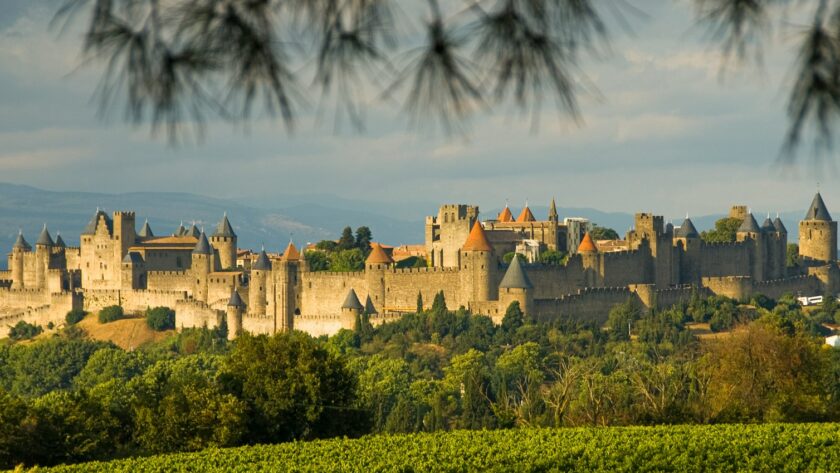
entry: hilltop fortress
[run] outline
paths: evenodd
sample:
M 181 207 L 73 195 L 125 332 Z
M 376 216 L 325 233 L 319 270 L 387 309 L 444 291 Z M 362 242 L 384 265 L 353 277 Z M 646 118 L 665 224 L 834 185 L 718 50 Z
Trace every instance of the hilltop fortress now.
M 546 221 L 538 221 L 527 206 L 515 220 L 508 207 L 496 218 L 480 222 L 478 206 L 445 205 L 425 221 L 425 250 L 428 267 L 397 269 L 390 253 L 374 242 L 362 272 L 311 271 L 299 250 L 291 242 L 279 256 L 271 257 L 263 250 L 253 259 L 237 259 L 237 237 L 226 214 L 209 237 L 195 228 L 180 228 L 171 236 L 155 237 L 147 221 L 137 233 L 134 212 L 96 212 L 81 234 L 80 247 L 68 247 L 44 227 L 33 248 L 21 233 L 8 256 L 9 271 L 0 271 L 0 337 L 21 320 L 42 325 L 63 325 L 66 312 L 77 307 L 92 312 L 112 304 L 131 312 L 162 305 L 175 309 L 177 328 L 227 325 L 231 338 L 242 331 L 269 333 L 298 329 L 317 336 L 352 327 L 359 312 L 368 312 L 376 324 L 416 310 L 419 293 L 427 308 L 436 294 L 442 290 L 450 307 L 464 306 L 473 313 L 488 315 L 498 324 L 510 303 L 517 300 L 527 314 L 541 320 L 571 317 L 604 320 L 611 306 L 633 298 L 648 307 L 667 306 L 687 298 L 692 292 L 720 294 L 742 300 L 757 292 L 775 298 L 785 293 L 819 294 L 839 292 L 840 278 L 837 261 L 837 227 L 818 193 L 799 225 L 801 262 L 795 269 L 786 267 L 787 231 L 780 219 L 766 219 L 761 226 L 743 205 L 734 207 L 729 215 L 743 220 L 734 243 L 705 243 L 688 217 L 677 229 L 649 212 L 636 214 L 635 225 L 618 248 L 599 247 L 578 219 L 560 220 L 553 201 Z M 571 254 L 566 264 L 527 263 L 520 255 L 505 265 L 502 255 L 523 248 L 529 251 L 563 250 Z

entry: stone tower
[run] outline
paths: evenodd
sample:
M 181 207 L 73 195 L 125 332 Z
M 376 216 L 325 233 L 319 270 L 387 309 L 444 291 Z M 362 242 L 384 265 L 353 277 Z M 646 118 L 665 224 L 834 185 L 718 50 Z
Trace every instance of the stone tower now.
M 748 213 L 735 233 L 737 242 L 753 243 L 750 252 L 750 276 L 756 281 L 761 281 L 766 280 L 766 248 L 767 244 L 765 234 L 759 226 L 752 213 Z
M 199 301 L 208 302 L 208 295 L 209 275 L 213 267 L 213 250 L 209 243 L 205 234 L 201 232 L 198 238 L 198 241 L 192 253 L 190 272 L 194 281 L 193 298 Z
M 814 198 L 804 219 L 799 223 L 799 254 L 805 265 L 812 265 L 835 261 L 837 257 L 837 222 L 833 221 L 819 193 L 817 193 Z
M 649 279 L 658 287 L 668 287 L 675 283 L 678 276 L 677 271 L 677 266 L 674 256 L 673 235 L 665 231 L 664 217 L 646 213 L 636 213 L 635 218 L 635 228 L 628 235 L 631 248 L 636 249 L 643 247 L 642 242 L 646 240 L 651 254 L 651 265 L 647 269 Z
M 266 253 L 264 247 L 259 254 L 251 269 L 251 276 L 249 284 L 249 315 L 256 316 L 265 316 L 267 307 L 267 297 L 268 290 L 267 283 L 270 281 L 268 277 L 272 269 L 272 265 Z
M 548 215 L 549 224 L 549 242 L 547 246 L 551 250 L 558 250 L 561 248 L 559 232 L 559 215 L 557 211 L 555 199 L 553 197 L 550 204 Z
M 696 284 L 700 282 L 700 261 L 701 257 L 700 248 L 702 242 L 699 234 L 689 217 L 686 218 L 678 229 L 674 230 L 674 244 L 681 246 L 682 250 L 679 261 L 680 274 L 678 279 L 680 283 L 687 283 Z
M 787 241 L 788 233 L 780 217 L 777 215 L 773 222 L 773 225 L 778 239 L 779 239 L 777 251 L 777 258 L 779 262 L 779 278 L 783 278 L 787 276 Z
M 127 253 L 121 264 L 121 290 L 144 289 L 145 283 L 143 279 L 144 269 L 145 263 L 140 253 L 131 251 Z
M 596 287 L 601 286 L 601 267 L 600 263 L 601 259 L 597 247 L 594 243 L 589 232 L 586 232 L 577 250 L 577 254 L 580 255 L 582 267 L 584 273 L 585 285 L 591 287 Z
M 113 267 L 118 268 L 128 252 L 128 249 L 136 243 L 135 222 L 135 213 L 127 211 L 114 211 L 113 216 L 114 262 Z
M 236 268 L 237 236 L 233 230 L 225 212 L 222 219 L 218 224 L 215 231 L 210 238 L 210 242 L 214 248 L 218 251 L 221 270 Z
M 25 254 L 31 252 L 31 247 L 25 239 L 21 230 L 13 246 L 12 251 L 11 271 L 12 273 L 12 288 L 17 289 L 22 289 L 24 286 L 24 266 Z
M 495 282 L 497 263 L 493 248 L 488 239 L 480 222 L 476 220 L 468 237 L 462 247 L 460 256 L 461 264 L 459 272 L 461 295 L 460 299 L 462 304 L 466 306 L 472 301 L 481 301 L 496 300 L 498 289 Z
M 519 254 L 513 256 L 513 258 L 499 286 L 499 291 L 500 313 L 503 313 L 511 303 L 515 301 L 519 302 L 520 307 L 526 316 L 532 316 L 534 312 L 533 286 L 524 269 L 521 264 Z
M 226 310 L 226 319 L 228 330 L 228 340 L 232 340 L 241 334 L 242 330 L 242 319 L 245 306 L 235 287 L 233 289 Z
M 35 253 L 36 263 L 35 271 L 36 277 L 36 287 L 40 289 L 47 289 L 47 276 L 49 268 L 50 259 L 54 243 L 45 224 L 36 243 L 36 249 Z
M 294 329 L 294 317 L 298 308 L 298 285 L 301 261 L 302 259 L 300 253 L 292 242 L 289 243 L 279 261 L 275 266 L 273 273 L 275 292 L 275 303 L 277 318 L 276 322 L 278 331 L 290 331 Z
M 440 207 L 437 217 L 427 217 L 425 225 L 425 236 L 426 248 L 432 267 L 444 267 L 457 268 L 460 264 L 459 258 L 461 246 L 468 236 L 474 223 L 478 219 L 479 207 L 460 204 L 447 204 Z
M 385 272 L 391 269 L 394 262 L 393 260 L 382 247 L 379 243 L 373 243 L 371 251 L 366 260 L 365 265 L 365 278 L 368 290 L 368 294 L 372 299 L 375 306 L 384 307 L 386 303 L 385 282 Z
M 343 329 L 354 330 L 356 322 L 364 309 L 364 308 L 359 300 L 355 291 L 351 288 L 346 297 L 344 302 L 341 307 L 341 325 Z

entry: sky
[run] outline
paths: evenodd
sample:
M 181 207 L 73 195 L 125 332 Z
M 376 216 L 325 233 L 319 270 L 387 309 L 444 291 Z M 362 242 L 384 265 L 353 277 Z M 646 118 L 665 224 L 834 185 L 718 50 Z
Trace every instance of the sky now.
M 838 173 L 813 167 L 806 151 L 796 167 L 779 166 L 776 161 L 786 126 L 784 106 L 793 48 L 788 44 L 770 44 L 762 66 L 733 71 L 721 79 L 719 51 L 702 40 L 704 31 L 696 26 L 689 1 L 631 0 L 647 16 L 631 18 L 632 32 L 614 29 L 611 55 L 581 63 L 581 69 L 598 93 L 581 95 L 582 123 L 576 124 L 546 105 L 535 133 L 528 118 L 499 109 L 475 118 L 466 137 L 412 130 L 397 106 L 374 101 L 368 109 L 366 130 L 359 134 L 346 126 L 336 132 L 331 120 L 317 120 L 313 111 L 303 113 L 293 134 L 286 132 L 280 122 L 259 118 L 244 132 L 225 123 L 210 123 L 203 143 L 171 147 L 164 137 L 151 137 L 148 128 L 128 126 L 117 113 L 106 119 L 98 117 L 94 99 L 97 68 L 80 68 L 79 35 L 73 31 L 60 36 L 48 26 L 58 0 L 5 0 L 0 20 L 0 181 L 58 190 L 117 192 L 144 191 L 177 191 L 282 204 L 282 196 L 318 193 L 370 201 L 475 203 L 487 208 L 500 208 L 507 198 L 514 208 L 527 201 L 546 205 L 553 196 L 561 206 L 627 212 L 650 211 L 671 217 L 722 213 L 736 202 L 764 212 L 805 209 L 819 185 L 829 208 L 840 208 Z M 795 31 L 792 26 L 781 36 L 789 38 Z

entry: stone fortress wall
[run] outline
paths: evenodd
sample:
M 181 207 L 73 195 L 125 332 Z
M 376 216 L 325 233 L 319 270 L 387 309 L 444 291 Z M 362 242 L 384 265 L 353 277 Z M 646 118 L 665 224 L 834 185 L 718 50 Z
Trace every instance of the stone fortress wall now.
M 611 307 L 632 298 L 647 307 L 665 307 L 686 299 L 693 293 L 720 294 L 743 300 L 758 292 L 776 298 L 786 293 L 819 294 L 839 291 L 840 272 L 836 259 L 837 233 L 835 223 L 818 193 L 802 223 L 800 247 L 805 269 L 790 275 L 784 264 L 788 233 L 780 220 L 765 220 L 761 226 L 742 206 L 733 209 L 743 220 L 734 243 L 710 244 L 702 241 L 689 218 L 677 229 L 655 214 L 637 213 L 635 227 L 626 235 L 626 249 L 602 252 L 588 234 L 575 236 L 581 242 L 564 265 L 527 264 L 519 256 L 506 265 L 501 258 L 522 237 L 538 243 L 543 250 L 566 250 L 567 229 L 560 221 L 553 203 L 547 221 L 536 221 L 527 207 L 515 220 L 507 207 L 498 218 L 481 223 L 477 207 L 451 203 L 441 207 L 437 215 L 426 219 L 425 246 L 430 267 L 398 269 L 388 250 L 374 243 L 363 272 L 311 272 L 304 257 L 291 242 L 280 256 L 271 258 L 263 250 L 247 270 L 236 266 L 236 235 L 226 215 L 209 236 L 193 228 L 179 228 L 174 234 L 156 238 L 147 223 L 137 232 L 134 212 L 115 212 L 109 215 L 99 209 L 82 232 L 80 248 L 67 248 L 59 238 L 54 241 L 45 226 L 34 246 L 21 235 L 9 254 L 9 270 L 0 272 L 0 336 L 19 320 L 40 324 L 63 323 L 65 313 L 74 307 L 96 312 L 107 305 L 120 305 L 130 312 L 141 312 L 150 307 L 167 306 L 176 310 L 176 327 L 216 327 L 225 321 L 232 337 L 244 330 L 258 334 L 299 329 L 314 335 L 329 335 L 343 328 L 352 328 L 359 313 L 366 311 L 375 325 L 415 311 L 419 294 L 428 309 L 436 294 L 443 291 L 450 309 L 462 306 L 500 322 L 509 304 L 517 300 L 528 314 L 543 322 L 567 317 L 604 321 Z

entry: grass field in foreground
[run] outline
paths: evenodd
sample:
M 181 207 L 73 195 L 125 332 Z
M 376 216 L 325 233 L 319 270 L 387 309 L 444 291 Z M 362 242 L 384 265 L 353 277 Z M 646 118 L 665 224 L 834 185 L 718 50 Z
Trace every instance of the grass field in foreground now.
M 370 436 L 358 439 L 339 439 L 222 449 L 56 467 L 39 471 L 76 472 L 241 471 L 356 471 L 363 472 L 386 471 L 417 472 L 452 471 L 634 471 L 768 471 L 840 471 L 840 424 L 768 424 L 760 425 L 670 426 L 609 428 L 525 429 L 490 431 L 461 431 L 424 434 Z

